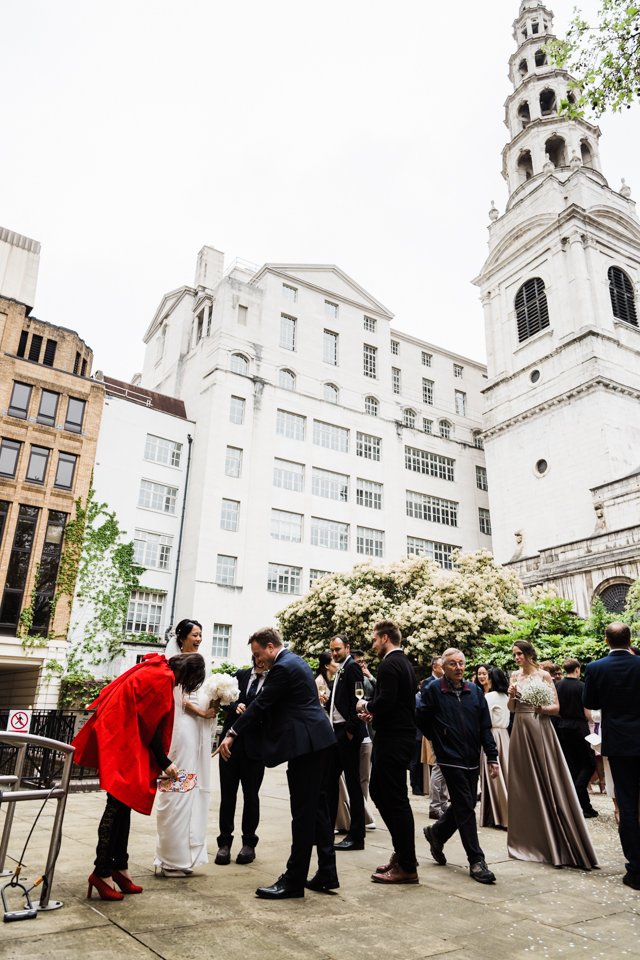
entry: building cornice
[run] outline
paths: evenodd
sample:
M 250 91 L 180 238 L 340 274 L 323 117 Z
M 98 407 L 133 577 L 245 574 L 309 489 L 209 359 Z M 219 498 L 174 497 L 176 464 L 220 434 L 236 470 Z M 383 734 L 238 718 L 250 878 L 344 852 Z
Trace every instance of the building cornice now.
M 250 280 L 250 284 L 255 285 L 267 272 L 296 282 L 317 292 L 334 296 L 347 303 L 358 308 L 366 307 L 385 319 L 392 320 L 395 315 L 335 264 L 275 263 L 265 263 Z M 308 279 L 299 276 L 296 271 L 315 273 L 330 271 L 352 288 L 363 300 L 357 300 L 323 286 L 313 283 Z

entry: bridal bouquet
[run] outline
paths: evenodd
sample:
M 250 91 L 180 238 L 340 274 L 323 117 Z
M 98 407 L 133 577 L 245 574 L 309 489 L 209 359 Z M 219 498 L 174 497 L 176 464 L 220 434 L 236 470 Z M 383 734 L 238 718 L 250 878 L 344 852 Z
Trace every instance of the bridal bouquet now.
M 221 705 L 226 706 L 238 700 L 239 696 L 239 688 L 236 678 L 226 673 L 213 674 L 204 681 L 202 688 L 207 695 L 213 700 L 218 701 Z
M 545 681 L 537 679 L 532 679 L 525 687 L 519 699 L 521 703 L 536 707 L 541 707 L 550 705 L 555 702 L 554 692 L 550 686 Z

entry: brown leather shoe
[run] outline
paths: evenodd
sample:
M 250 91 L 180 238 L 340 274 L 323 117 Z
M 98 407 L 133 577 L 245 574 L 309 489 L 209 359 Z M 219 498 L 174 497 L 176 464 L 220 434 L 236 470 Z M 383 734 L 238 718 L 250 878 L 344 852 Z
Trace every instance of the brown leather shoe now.
M 391 855 L 389 862 L 376 868 L 375 873 L 380 874 L 386 873 L 390 870 L 397 865 L 397 856 L 394 850 Z
M 389 870 L 384 873 L 375 873 L 371 875 L 371 879 L 375 882 L 379 883 L 394 884 L 416 884 L 420 881 L 416 870 L 411 872 L 405 871 L 398 863 Z

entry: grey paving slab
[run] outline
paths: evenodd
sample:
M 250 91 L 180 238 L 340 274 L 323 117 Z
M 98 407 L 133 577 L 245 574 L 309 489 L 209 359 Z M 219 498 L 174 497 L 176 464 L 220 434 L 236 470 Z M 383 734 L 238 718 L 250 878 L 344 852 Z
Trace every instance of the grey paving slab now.
M 579 935 L 593 939 L 601 945 L 601 956 L 608 958 L 619 951 L 621 956 L 640 956 L 640 917 L 634 912 L 626 911 L 599 918 L 573 924 L 569 929 Z
M 28 943 L 23 940 L 15 940 L 10 942 L 0 941 L 0 960 L 70 960 L 70 958 L 82 958 L 82 960 L 124 960 L 157 960 L 159 955 L 143 944 L 131 938 L 126 932 L 110 926 L 91 930 L 90 934 L 65 930 L 45 935 L 33 934 Z

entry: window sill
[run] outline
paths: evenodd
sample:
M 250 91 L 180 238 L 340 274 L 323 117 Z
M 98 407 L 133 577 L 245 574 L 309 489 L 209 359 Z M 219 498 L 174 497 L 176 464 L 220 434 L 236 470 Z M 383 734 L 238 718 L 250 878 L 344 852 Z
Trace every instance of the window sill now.
M 227 584 L 216 582 L 215 581 L 215 585 L 220 588 L 231 591 L 239 592 L 243 590 L 243 586 L 239 585 L 231 584 Z

